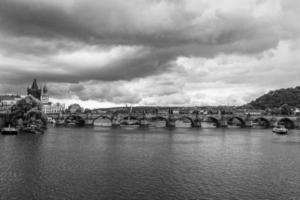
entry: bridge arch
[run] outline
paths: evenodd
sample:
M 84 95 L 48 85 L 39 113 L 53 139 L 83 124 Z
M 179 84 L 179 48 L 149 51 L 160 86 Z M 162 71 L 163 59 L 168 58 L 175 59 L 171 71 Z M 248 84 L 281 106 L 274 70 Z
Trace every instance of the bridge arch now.
M 68 125 L 84 126 L 85 125 L 85 121 L 81 116 L 77 115 L 69 115 L 71 116 L 67 116 L 65 119 L 65 124 Z
M 149 127 L 166 127 L 168 125 L 169 121 L 167 118 L 160 116 L 156 116 L 152 117 L 148 119 L 147 119 Z
M 109 116 L 103 115 L 96 117 L 93 121 L 93 125 L 96 126 L 112 126 L 112 122 L 113 118 Z
M 252 121 L 256 124 L 254 125 L 261 126 L 267 128 L 269 128 L 271 126 L 271 122 L 267 119 L 263 117 L 260 117 L 256 118 Z
M 283 118 L 279 120 L 277 124 L 280 125 L 284 125 L 286 128 L 290 129 L 294 129 L 295 128 L 295 124 L 291 119 L 287 118 Z
M 148 120 L 162 120 L 168 122 L 168 119 L 164 117 L 160 116 L 156 116 L 152 117 Z
M 176 119 L 175 120 L 175 127 L 184 127 L 182 128 L 189 127 L 194 127 L 194 123 L 193 119 L 187 116 L 182 116 Z
M 210 128 L 212 124 L 214 127 L 220 127 L 221 125 L 220 121 L 216 118 L 211 116 L 209 116 L 205 118 L 201 121 L 201 127 L 206 125 L 203 123 L 210 123 L 211 125 L 209 126 Z
M 227 120 L 227 125 L 230 126 L 236 126 L 243 127 L 245 126 L 245 122 L 242 118 L 238 117 L 232 117 Z
M 122 117 L 121 116 L 120 122 L 120 126 L 139 126 L 141 125 L 141 121 L 139 120 L 137 116 L 126 115 Z

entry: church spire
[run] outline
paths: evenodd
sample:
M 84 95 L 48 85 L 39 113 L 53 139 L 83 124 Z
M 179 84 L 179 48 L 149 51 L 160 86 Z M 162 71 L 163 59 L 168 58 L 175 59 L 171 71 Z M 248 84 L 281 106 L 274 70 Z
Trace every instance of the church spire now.
M 37 81 L 38 80 L 34 79 L 32 84 L 31 89 L 38 90 L 39 88 L 37 82 Z
M 48 89 L 46 83 L 43 87 L 43 93 L 46 94 L 48 93 Z
M 34 79 L 32 84 L 31 87 L 32 88 L 27 88 L 27 94 L 30 95 L 31 95 L 40 100 L 41 96 L 41 90 L 38 85 L 37 82 L 37 81 L 38 80 Z

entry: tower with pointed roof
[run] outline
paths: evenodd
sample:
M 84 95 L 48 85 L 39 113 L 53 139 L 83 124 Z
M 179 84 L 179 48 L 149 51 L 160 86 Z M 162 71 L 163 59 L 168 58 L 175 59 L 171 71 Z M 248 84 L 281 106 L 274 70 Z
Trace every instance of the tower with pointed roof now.
M 31 95 L 36 98 L 40 100 L 41 98 L 41 92 L 42 92 L 37 83 L 37 81 L 38 80 L 34 79 L 32 84 L 30 88 L 29 86 L 27 89 L 27 95 Z
M 41 103 L 44 105 L 46 105 L 49 104 L 47 105 L 51 104 L 49 100 L 48 89 L 46 85 L 44 85 L 41 91 L 42 91 L 41 96 Z

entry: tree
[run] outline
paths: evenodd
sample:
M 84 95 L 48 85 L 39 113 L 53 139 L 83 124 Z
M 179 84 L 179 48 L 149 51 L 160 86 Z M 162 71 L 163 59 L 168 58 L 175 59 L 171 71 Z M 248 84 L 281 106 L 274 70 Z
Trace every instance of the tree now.
M 78 104 L 73 104 L 68 107 L 68 111 L 73 114 L 76 113 L 81 113 L 83 111 L 83 107 L 82 109 L 81 106 Z
M 259 109 L 271 108 L 280 107 L 284 104 L 286 104 L 292 107 L 299 107 L 300 105 L 300 87 L 295 87 L 297 88 L 278 89 L 280 90 L 271 91 L 268 93 L 260 97 L 248 104 L 248 105 L 252 105 L 254 108 Z M 284 112 L 287 111 L 286 109 Z
M 292 110 L 290 106 L 287 104 L 282 105 L 280 108 L 282 116 L 283 115 L 291 115 L 292 114 Z
M 91 114 L 92 112 L 92 110 L 87 108 L 84 110 L 85 115 L 86 114 Z
M 281 109 L 279 108 L 275 108 L 271 109 L 271 114 L 274 115 L 280 115 L 281 113 Z
M 47 124 L 47 117 L 42 111 L 42 106 L 40 101 L 31 95 L 29 95 L 24 98 L 20 99 L 11 109 L 10 120 L 13 125 L 18 126 L 21 128 L 26 127 L 33 125 L 34 125 L 39 128 L 45 128 Z

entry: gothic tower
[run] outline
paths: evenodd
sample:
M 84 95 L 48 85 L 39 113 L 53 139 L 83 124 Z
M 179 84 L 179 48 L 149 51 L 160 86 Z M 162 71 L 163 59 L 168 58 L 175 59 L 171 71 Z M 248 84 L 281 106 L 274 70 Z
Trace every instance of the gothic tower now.
M 46 85 L 44 85 L 42 89 L 41 98 L 41 103 L 44 105 L 50 105 L 51 103 L 49 101 L 48 89 Z
M 32 84 L 30 88 L 29 86 L 27 89 L 27 95 L 31 95 L 36 98 L 40 100 L 41 98 L 41 90 L 38 85 L 37 82 L 37 81 L 38 80 L 34 79 Z

